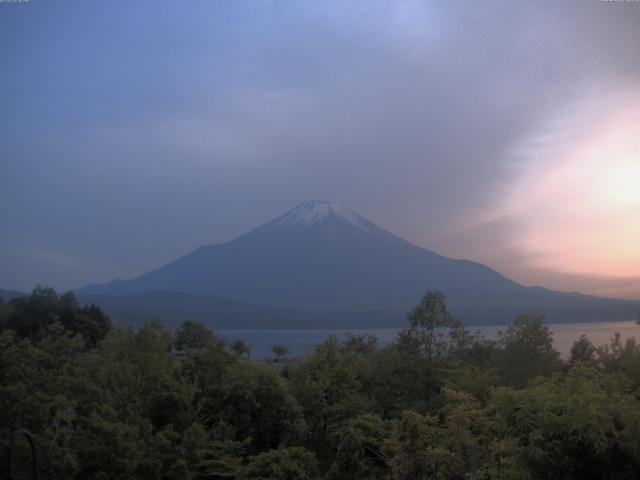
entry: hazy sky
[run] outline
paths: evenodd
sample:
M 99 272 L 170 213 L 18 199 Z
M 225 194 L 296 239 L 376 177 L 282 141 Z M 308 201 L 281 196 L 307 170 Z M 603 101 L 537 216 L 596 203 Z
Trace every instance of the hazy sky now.
M 481 261 L 522 283 L 640 299 L 640 2 L 605 2 L 598 0 L 530 2 L 252 1 L 31 0 L 25 3 L 0 3 L 0 288 L 28 290 L 37 282 L 63 289 L 140 274 L 202 245 L 227 241 L 309 199 L 329 199 L 341 202 L 377 224 L 413 242 L 446 255 Z

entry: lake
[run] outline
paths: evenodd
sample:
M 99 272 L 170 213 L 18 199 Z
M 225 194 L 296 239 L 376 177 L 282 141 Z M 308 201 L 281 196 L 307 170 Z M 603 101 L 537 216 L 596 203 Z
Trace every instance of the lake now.
M 342 337 L 348 334 L 358 335 L 368 333 L 378 337 L 378 346 L 384 346 L 393 341 L 396 337 L 400 329 L 396 328 L 386 328 L 382 329 L 329 329 L 325 330 L 315 329 L 265 330 L 218 330 L 219 335 L 228 342 L 239 338 L 250 346 L 252 359 L 261 359 L 274 356 L 270 348 L 276 344 L 284 344 L 289 348 L 289 357 L 299 357 L 312 350 L 314 345 L 321 343 L 333 334 Z M 554 346 L 566 359 L 574 342 L 584 333 L 596 345 L 608 344 L 615 332 L 619 332 L 623 340 L 631 336 L 640 337 L 640 327 L 633 321 L 626 322 L 577 323 L 569 324 L 550 324 L 550 328 L 553 333 Z M 509 325 L 498 325 L 496 326 L 468 327 L 472 331 L 480 331 L 487 339 L 496 339 L 498 331 L 505 331 Z

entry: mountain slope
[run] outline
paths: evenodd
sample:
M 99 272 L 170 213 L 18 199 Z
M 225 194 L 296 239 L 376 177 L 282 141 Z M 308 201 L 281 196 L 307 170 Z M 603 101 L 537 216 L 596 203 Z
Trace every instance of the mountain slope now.
M 27 293 L 19 292 L 20 291 L 15 291 L 0 289 L 0 297 L 3 301 L 8 302 L 15 298 L 23 297 L 28 295 Z
M 168 326 L 176 325 L 186 319 L 190 319 L 210 323 L 218 329 L 259 328 L 279 329 L 300 327 L 300 321 L 304 322 L 303 327 L 320 329 L 349 327 L 373 328 L 389 326 L 394 324 L 392 320 L 402 316 L 396 311 L 381 310 L 373 311 L 330 311 L 314 309 L 303 309 L 261 306 L 231 301 L 212 296 L 169 291 L 152 291 L 142 293 L 122 295 L 78 294 L 78 299 L 81 304 L 98 304 L 119 323 L 140 324 L 150 319 L 159 318 Z
M 186 256 L 132 280 L 120 280 L 104 285 L 93 285 L 80 290 L 79 294 L 128 295 L 154 291 L 182 292 L 205 297 L 215 296 L 237 302 L 273 307 L 314 311 L 350 312 L 355 316 L 364 312 L 396 312 L 389 317 L 389 324 L 404 324 L 403 314 L 428 290 L 440 290 L 446 295 L 453 311 L 469 323 L 499 323 L 510 320 L 515 313 L 523 311 L 548 312 L 554 321 L 632 319 L 634 314 L 634 303 L 525 287 L 512 281 L 486 266 L 475 262 L 447 258 L 412 244 L 380 228 L 339 204 L 323 201 L 304 202 L 292 210 L 228 243 L 201 247 Z M 300 318 L 299 325 L 305 325 L 305 318 Z

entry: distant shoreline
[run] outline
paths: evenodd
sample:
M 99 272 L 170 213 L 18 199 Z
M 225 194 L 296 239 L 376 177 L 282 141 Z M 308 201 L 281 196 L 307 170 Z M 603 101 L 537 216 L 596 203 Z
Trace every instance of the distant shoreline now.
M 252 357 L 258 359 L 272 357 L 271 347 L 276 344 L 283 344 L 288 347 L 290 356 L 295 357 L 303 356 L 316 345 L 323 342 L 332 335 L 342 337 L 349 334 L 360 335 L 367 333 L 378 337 L 378 346 L 383 347 L 392 342 L 402 328 L 371 328 L 365 329 L 344 328 L 340 329 L 223 329 L 217 330 L 218 335 L 228 342 L 239 338 L 251 347 Z M 623 340 L 632 336 L 640 337 L 640 328 L 634 320 L 624 321 L 565 323 L 549 323 L 549 327 L 554 335 L 554 347 L 563 357 L 567 357 L 573 344 L 583 333 L 597 346 L 608 344 L 615 333 L 619 332 Z M 466 327 L 472 332 L 480 331 L 488 339 L 495 340 L 499 331 L 505 331 L 510 325 L 472 326 Z

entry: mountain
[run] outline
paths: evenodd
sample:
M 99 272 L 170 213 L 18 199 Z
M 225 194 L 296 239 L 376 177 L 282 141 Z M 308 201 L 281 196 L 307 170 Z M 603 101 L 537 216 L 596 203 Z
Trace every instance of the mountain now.
M 3 301 L 8 302 L 13 299 L 16 298 L 27 296 L 29 294 L 23 292 L 0 289 L 0 297 Z
M 538 287 L 524 287 L 479 262 L 447 258 L 410 243 L 375 225 L 340 204 L 326 201 L 311 201 L 300 204 L 290 211 L 230 242 L 202 247 L 170 263 L 131 280 L 118 280 L 102 285 L 94 284 L 79 290 L 80 299 L 93 295 L 108 295 L 113 303 L 129 303 L 131 312 L 144 309 L 161 317 L 166 308 L 143 301 L 139 295 L 162 292 L 189 294 L 204 300 L 197 305 L 205 305 L 208 298 L 268 309 L 277 309 L 283 317 L 290 318 L 285 312 L 296 312 L 286 324 L 299 327 L 309 326 L 310 318 L 315 326 L 318 314 L 342 319 L 344 326 L 368 326 L 367 317 L 376 319 L 375 324 L 404 325 L 406 313 L 427 290 L 439 290 L 445 294 L 453 313 L 469 324 L 497 324 L 509 322 L 520 312 L 546 313 L 551 321 L 593 321 L 634 319 L 637 304 L 633 302 L 557 292 Z M 192 310 L 206 313 L 206 307 L 192 307 L 175 297 L 177 308 L 182 308 L 186 318 Z M 248 323 L 238 314 L 238 327 Z M 269 329 L 272 322 L 265 319 L 263 326 Z M 211 320 L 215 323 L 215 309 L 211 309 Z
M 140 324 L 144 321 L 155 318 L 161 318 L 163 322 L 169 326 L 177 325 L 186 318 L 213 324 L 217 329 L 260 328 L 278 329 L 300 326 L 300 322 L 304 320 L 304 327 L 320 329 L 341 328 L 345 325 L 358 325 L 373 328 L 388 326 L 390 318 L 398 312 L 390 311 L 359 312 L 343 311 L 332 311 L 261 306 L 231 301 L 213 296 L 169 291 L 152 291 L 148 292 L 122 295 L 81 294 L 77 297 L 82 304 L 94 303 L 100 306 L 120 323 Z

